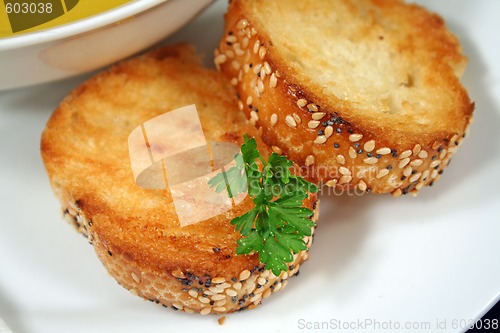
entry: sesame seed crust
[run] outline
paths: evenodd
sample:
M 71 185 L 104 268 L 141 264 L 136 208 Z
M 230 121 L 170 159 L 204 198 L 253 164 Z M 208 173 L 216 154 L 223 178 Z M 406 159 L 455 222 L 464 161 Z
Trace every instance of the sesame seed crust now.
M 308 258 L 308 251 L 302 251 L 294 255 L 294 261 L 288 264 L 289 272 L 283 272 L 277 277 L 270 270 L 266 270 L 262 264 L 252 264 L 237 274 L 225 276 L 210 277 L 209 273 L 185 271 L 181 269 L 169 270 L 158 270 L 144 263 L 133 259 L 130 253 L 123 252 L 117 247 L 101 237 L 99 233 L 99 224 L 94 223 L 87 219 L 84 212 L 75 201 L 71 200 L 62 208 L 64 218 L 93 245 L 97 255 L 108 271 L 116 280 L 121 285 L 133 294 L 160 305 L 189 313 L 198 313 L 202 315 L 227 313 L 254 308 L 273 293 L 283 289 L 288 284 L 288 279 L 298 273 L 300 267 Z M 312 221 L 317 221 L 319 214 L 319 202 L 314 199 L 307 201 L 306 206 L 313 209 Z M 313 243 L 313 235 L 304 238 L 308 249 Z
M 314 182 L 332 185 L 346 188 L 355 187 L 362 181 L 361 188 L 374 193 L 417 194 L 422 187 L 436 182 L 461 143 L 472 120 L 473 104 L 456 78 L 451 79 L 461 104 L 462 118 L 450 125 L 450 129 L 416 135 L 409 133 L 399 133 L 390 126 L 372 126 L 344 111 L 352 107 L 345 102 L 331 105 L 331 100 L 300 84 L 296 76 L 288 71 L 287 63 L 281 57 L 275 43 L 248 8 L 246 1 L 234 0 L 230 4 L 226 20 L 225 34 L 217 50 L 218 54 L 225 54 L 229 48 L 224 41 L 230 31 L 243 38 L 249 38 L 249 45 L 259 44 L 259 50 L 266 48 L 263 58 L 249 48 L 243 55 L 235 58 L 243 66 L 266 66 L 268 74 L 264 79 L 251 71 L 244 73 L 236 87 L 243 101 L 250 95 L 262 116 L 256 124 L 262 127 L 262 139 L 270 146 L 279 147 L 282 153 L 299 165 L 305 178 Z M 228 77 L 236 76 L 230 64 L 224 63 L 217 68 Z M 442 34 L 454 42 L 454 37 L 439 23 L 433 33 Z M 426 18 L 429 13 L 419 7 L 411 6 L 412 10 Z M 260 81 L 267 88 L 262 92 L 256 93 L 254 88 Z M 270 124 L 270 114 L 276 114 L 282 121 Z M 349 169 L 352 173 L 347 176 L 340 173 L 340 166 Z M 457 43 L 456 55 L 457 59 L 463 59 Z M 302 120 L 299 124 L 292 115 L 298 115 Z M 315 156 L 313 165 L 310 156 Z M 416 177 L 419 172 L 422 176 Z

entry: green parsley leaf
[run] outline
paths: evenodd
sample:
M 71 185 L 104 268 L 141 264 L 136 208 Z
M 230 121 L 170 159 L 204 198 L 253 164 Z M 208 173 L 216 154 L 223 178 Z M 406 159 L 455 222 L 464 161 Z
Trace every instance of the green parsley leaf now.
M 301 251 L 308 250 L 303 238 L 312 234 L 311 229 L 315 224 L 311 219 L 313 211 L 303 206 L 303 201 L 308 198 L 309 193 L 314 193 L 318 191 L 318 187 L 299 176 L 293 175 L 290 170 L 293 164 L 284 156 L 272 153 L 267 161 L 263 157 L 257 149 L 256 140 L 245 135 L 240 154 L 235 155 L 236 165 L 223 173 L 218 174 L 209 181 L 209 185 L 219 192 L 226 190 L 231 198 L 242 192 L 246 191 L 253 200 L 255 207 L 247 213 L 233 219 L 231 223 L 242 236 L 237 242 L 238 246 L 236 250 L 236 254 L 250 254 L 258 251 L 260 262 L 277 276 L 283 271 L 288 271 L 288 263 L 293 262 L 293 255 Z

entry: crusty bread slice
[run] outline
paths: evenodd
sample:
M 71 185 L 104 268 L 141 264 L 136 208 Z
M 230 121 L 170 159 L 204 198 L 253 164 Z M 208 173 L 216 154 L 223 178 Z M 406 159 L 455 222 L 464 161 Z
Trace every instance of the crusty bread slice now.
M 416 194 L 420 188 L 434 182 L 447 164 L 465 135 L 474 107 L 459 79 L 465 68 L 466 62 L 457 39 L 446 28 L 442 18 L 417 5 L 395 0 L 301 0 L 279 1 L 255 0 L 232 0 L 226 15 L 225 33 L 215 54 L 215 65 L 230 78 L 240 94 L 240 107 L 262 130 L 264 141 L 299 164 L 311 179 L 332 186 L 353 187 L 376 193 L 392 192 L 396 196 L 408 193 Z
M 53 188 L 63 207 L 64 215 L 93 244 L 98 256 L 111 275 L 123 286 L 135 294 L 160 304 L 189 312 L 224 313 L 246 308 L 253 308 L 272 293 L 284 287 L 289 277 L 298 272 L 301 263 L 308 258 L 308 252 L 300 252 L 290 264 L 290 270 L 277 277 L 260 264 L 257 255 L 235 255 L 236 242 L 240 235 L 228 221 L 251 209 L 253 204 L 248 198 L 232 210 L 199 223 L 180 227 L 176 219 L 171 197 L 168 191 L 143 189 L 135 184 L 130 162 L 127 140 L 133 129 L 156 116 L 186 105 L 196 104 L 207 141 L 220 141 L 241 144 L 243 135 L 258 136 L 257 131 L 237 109 L 236 92 L 221 74 L 202 68 L 192 48 L 186 45 L 159 49 L 119 64 L 90 79 L 67 96 L 50 119 L 42 137 L 41 152 Z M 317 213 L 316 197 L 312 194 L 305 204 Z M 265 155 L 267 147 L 258 139 L 259 148 Z

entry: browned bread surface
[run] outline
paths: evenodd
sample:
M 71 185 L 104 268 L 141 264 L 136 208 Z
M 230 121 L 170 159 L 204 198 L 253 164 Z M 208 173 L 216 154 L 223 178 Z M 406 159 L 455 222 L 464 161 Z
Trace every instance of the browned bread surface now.
M 392 192 L 396 196 L 408 193 L 416 194 L 420 188 L 434 182 L 447 164 L 465 135 L 474 107 L 459 79 L 465 68 L 466 62 L 457 39 L 446 29 L 443 19 L 419 6 L 396 0 L 295 0 L 288 1 L 232 0 L 226 15 L 225 33 L 215 53 L 216 66 L 227 75 L 240 94 L 240 107 L 262 131 L 264 141 L 299 164 L 310 179 L 332 186 L 353 187 L 376 193 Z
M 65 217 L 85 235 L 93 245 L 100 259 L 113 277 L 128 290 L 149 300 L 189 312 L 223 313 L 257 305 L 273 291 L 277 291 L 286 285 L 288 277 L 297 272 L 302 262 L 307 259 L 307 252 L 299 252 L 289 271 L 277 277 L 259 264 L 257 255 L 235 255 L 236 241 L 240 236 L 228 221 L 252 208 L 252 203 L 248 198 L 234 209 L 205 221 L 184 227 L 179 226 L 169 193 L 165 190 L 149 190 L 138 187 L 134 182 L 128 153 L 127 138 L 133 129 L 156 116 L 183 106 L 196 104 L 207 141 L 221 141 L 241 144 L 244 133 L 258 137 L 257 131 L 237 109 L 236 92 L 219 73 L 202 68 L 192 48 L 186 45 L 159 49 L 118 64 L 85 82 L 64 99 L 49 121 L 42 137 L 41 152 L 53 188 L 62 204 Z M 313 196 L 305 205 L 316 208 L 316 200 Z M 258 138 L 259 149 L 267 155 L 266 146 Z

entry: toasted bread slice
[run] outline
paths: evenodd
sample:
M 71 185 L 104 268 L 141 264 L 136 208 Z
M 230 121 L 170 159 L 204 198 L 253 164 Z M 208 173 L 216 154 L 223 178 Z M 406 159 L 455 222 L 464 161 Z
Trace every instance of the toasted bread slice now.
M 240 94 L 239 106 L 262 131 L 264 141 L 299 164 L 310 179 L 332 186 L 353 187 L 376 193 L 392 192 L 396 196 L 408 193 L 416 194 L 420 188 L 437 180 L 465 135 L 474 107 L 459 79 L 465 68 L 466 62 L 457 39 L 446 29 L 443 19 L 419 6 L 396 0 L 295 0 L 286 1 L 232 0 L 226 15 L 225 33 L 215 54 L 215 65 L 230 78 Z
M 196 104 L 207 141 L 222 141 L 241 145 L 244 133 L 257 137 L 257 131 L 237 109 L 236 92 L 221 74 L 202 68 L 193 48 L 185 45 L 159 49 L 121 63 L 90 79 L 67 96 L 50 119 L 42 136 L 41 152 L 53 188 L 63 207 L 65 217 L 93 244 L 98 256 L 111 275 L 125 288 L 145 299 L 188 312 L 213 313 L 224 313 L 246 308 L 253 308 L 272 293 L 284 287 L 288 278 L 297 272 L 302 262 L 308 258 L 308 252 L 300 252 L 290 264 L 290 270 L 277 277 L 260 264 L 257 255 L 236 255 L 237 240 L 241 237 L 230 223 L 231 219 L 248 211 L 254 206 L 249 197 L 231 210 L 199 223 L 181 227 L 177 220 L 169 191 L 145 189 L 136 185 L 132 173 L 127 143 L 128 137 L 134 128 L 157 116 L 186 105 Z M 312 195 L 304 204 L 317 212 L 316 197 Z M 268 148 L 258 139 L 259 150 L 268 155 Z

